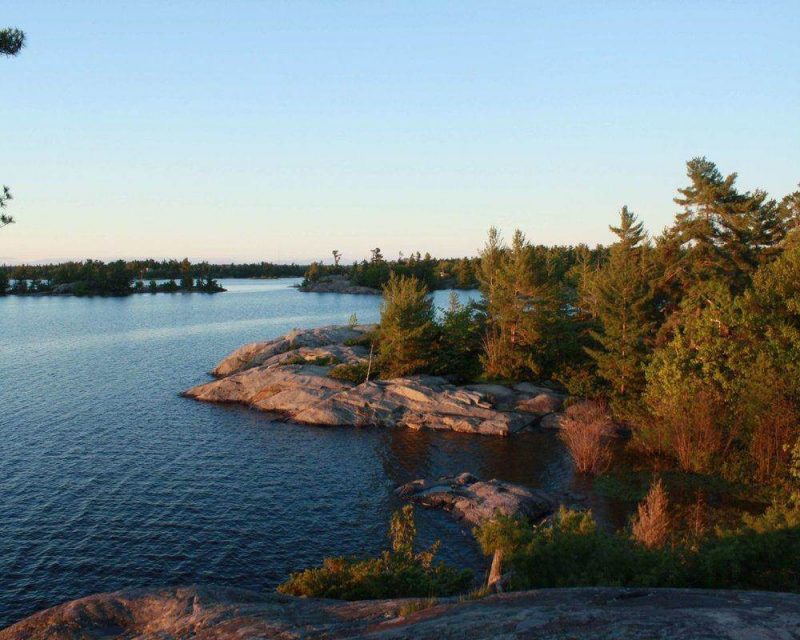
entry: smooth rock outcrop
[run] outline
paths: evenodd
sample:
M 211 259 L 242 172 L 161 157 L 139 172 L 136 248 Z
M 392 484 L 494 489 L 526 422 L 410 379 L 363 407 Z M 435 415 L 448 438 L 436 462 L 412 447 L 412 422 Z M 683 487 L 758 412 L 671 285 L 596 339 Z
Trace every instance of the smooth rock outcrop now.
M 554 589 L 500 594 L 477 600 L 442 599 L 431 601 L 409 599 L 349 602 L 295 598 L 273 594 L 261 594 L 230 588 L 196 587 L 132 590 L 95 595 L 45 610 L 0 632 L 0 640 L 106 640 L 112 638 L 173 640 L 188 638 L 199 640 L 289 639 L 334 640 L 345 638 L 440 640 L 516 640 L 529 639 L 622 640 L 787 640 L 800 637 L 800 595 L 761 592 L 672 589 L 633 589 L 611 588 Z
M 332 378 L 328 375 L 335 364 L 368 364 L 368 348 L 357 343 L 375 327 L 371 324 L 352 327 L 333 326 L 306 330 L 295 330 L 278 339 L 248 344 L 236 350 L 216 366 L 212 373 L 220 379 L 188 389 L 183 395 L 203 401 L 216 402 L 238 402 L 297 423 L 322 426 L 375 426 L 446 430 L 468 433 L 506 436 L 536 426 L 542 417 L 561 408 L 564 398 L 553 390 L 524 383 L 511 387 L 495 384 L 453 385 L 442 377 L 421 375 L 385 380 L 370 380 L 359 384 Z
M 556 505 L 554 498 L 544 491 L 532 489 L 511 483 L 494 479 L 487 481 L 480 481 L 474 476 L 466 472 L 456 476 L 439 478 L 435 480 L 419 479 L 399 487 L 394 491 L 400 497 L 411 500 L 425 507 L 442 509 L 455 517 L 472 525 L 479 525 L 488 520 L 498 513 L 507 516 L 524 516 L 534 520 L 538 520 L 551 513 Z

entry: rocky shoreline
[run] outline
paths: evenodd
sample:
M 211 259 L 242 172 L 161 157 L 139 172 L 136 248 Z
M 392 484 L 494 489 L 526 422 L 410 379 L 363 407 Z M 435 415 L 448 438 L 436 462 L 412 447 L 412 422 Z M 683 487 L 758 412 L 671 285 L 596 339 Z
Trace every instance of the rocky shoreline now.
M 232 588 L 196 587 L 129 590 L 94 595 L 44 610 L 0 632 L 0 640 L 98 640 L 112 638 L 139 638 L 221 640 L 249 638 L 304 639 L 309 640 L 351 638 L 438 640 L 465 638 L 479 640 L 536 638 L 540 640 L 573 639 L 645 639 L 694 640 L 745 639 L 774 640 L 800 637 L 800 595 L 780 593 L 670 589 L 583 588 L 538 590 L 495 595 L 480 599 L 399 599 L 350 602 L 296 598 L 272 593 L 263 594 Z
M 364 286 L 354 285 L 348 277 L 343 275 L 332 275 L 325 276 L 314 282 L 305 282 L 297 287 L 300 292 L 324 293 L 355 294 L 358 295 L 382 295 L 382 290 Z
M 222 360 L 212 371 L 217 380 L 193 387 L 182 393 L 186 397 L 209 402 L 242 404 L 294 423 L 321 426 L 373 426 L 444 430 L 475 434 L 507 436 L 535 428 L 558 428 L 564 396 L 553 389 L 524 382 L 513 385 L 487 384 L 454 385 L 442 377 L 421 375 L 385 380 L 371 380 L 358 383 L 329 376 L 336 365 L 369 365 L 369 349 L 362 344 L 366 335 L 376 327 L 369 325 L 354 326 L 333 326 L 293 331 L 278 339 L 244 345 Z

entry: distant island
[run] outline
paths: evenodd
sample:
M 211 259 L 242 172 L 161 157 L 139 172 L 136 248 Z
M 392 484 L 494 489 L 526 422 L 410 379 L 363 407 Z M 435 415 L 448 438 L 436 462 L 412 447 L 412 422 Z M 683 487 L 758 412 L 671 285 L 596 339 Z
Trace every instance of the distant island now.
M 0 295 L 91 295 L 122 296 L 140 293 L 168 293 L 185 292 L 216 293 L 226 290 L 218 284 L 217 278 L 262 278 L 299 277 L 307 271 L 308 265 L 260 263 L 244 264 L 226 264 L 192 263 L 187 259 L 158 261 L 150 259 L 133 261 L 119 260 L 107 263 L 99 260 L 91 260 L 43 265 L 0 266 Z
M 472 257 L 437 259 L 427 253 L 423 256 L 420 252 L 413 253 L 406 257 L 401 254 L 397 260 L 385 260 L 380 248 L 375 248 L 370 251 L 370 259 L 348 265 L 341 264 L 341 253 L 337 250 L 332 250 L 333 264 L 327 266 L 321 262 L 313 262 L 304 273 L 304 278 L 298 289 L 303 292 L 357 294 L 374 294 L 379 295 L 393 273 L 399 276 L 414 277 L 422 283 L 430 290 L 453 289 L 474 289 L 478 287 L 476 271 L 480 258 Z

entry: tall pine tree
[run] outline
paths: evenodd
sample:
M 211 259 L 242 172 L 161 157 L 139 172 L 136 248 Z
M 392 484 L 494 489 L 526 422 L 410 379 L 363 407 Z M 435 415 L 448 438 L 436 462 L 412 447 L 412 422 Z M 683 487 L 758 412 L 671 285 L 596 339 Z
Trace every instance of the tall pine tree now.
M 678 268 L 683 286 L 690 287 L 711 279 L 724 280 L 733 292 L 737 293 L 747 288 L 752 274 L 759 265 L 772 257 L 785 236 L 786 227 L 781 208 L 762 191 L 740 193 L 735 186 L 737 173 L 723 177 L 714 163 L 704 157 L 691 159 L 687 164 L 687 175 L 691 184 L 679 190 L 680 196 L 675 198 L 675 202 L 683 207 L 683 211 L 677 214 L 676 221 L 671 233 L 684 250 Z
M 548 272 L 546 255 L 537 255 L 520 230 L 515 231 L 510 248 L 503 247 L 494 228 L 481 258 L 481 280 L 487 312 L 487 324 L 483 362 L 485 375 L 494 378 L 508 378 L 513 379 L 538 378 L 551 374 L 554 366 L 556 346 L 551 339 L 556 330 L 561 306 L 556 285 Z
M 581 297 L 598 321 L 600 329 L 590 334 L 598 346 L 586 350 L 595 362 L 598 376 L 608 383 L 612 402 L 617 413 L 623 413 L 632 399 L 638 398 L 644 386 L 644 367 L 648 353 L 648 342 L 652 335 L 654 326 L 651 253 L 642 224 L 626 206 L 620 211 L 620 226 L 610 228 L 619 239 L 611 248 L 608 262 L 588 276 L 581 290 Z

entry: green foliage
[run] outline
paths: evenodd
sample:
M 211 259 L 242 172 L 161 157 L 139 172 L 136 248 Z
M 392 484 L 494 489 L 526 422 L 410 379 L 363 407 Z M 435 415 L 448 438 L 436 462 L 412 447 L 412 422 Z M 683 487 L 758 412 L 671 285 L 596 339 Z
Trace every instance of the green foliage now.
M 369 369 L 368 364 L 364 363 L 356 363 L 352 364 L 339 364 L 335 366 L 328 372 L 328 376 L 335 379 L 351 382 L 356 384 L 360 384 L 366 381 L 367 376 Z M 373 370 L 373 374 L 377 373 Z
M 298 354 L 293 354 L 282 362 L 281 365 L 303 365 L 330 366 L 337 365 L 341 362 L 337 358 L 331 355 L 318 356 L 310 358 L 306 358 Z
M 2 191 L 0 194 L 0 228 L 15 222 L 13 217 L 3 212 L 2 210 L 7 208 L 8 202 L 13 199 L 13 197 L 8 186 L 3 186 Z
M 364 332 L 358 337 L 346 340 L 344 344 L 348 346 L 359 346 L 370 347 L 377 343 L 378 339 L 378 332 L 374 330 L 370 331 Z
M 434 362 L 435 348 L 438 332 L 434 316 L 434 308 L 426 286 L 414 278 L 400 277 L 393 274 L 384 289 L 384 293 L 379 330 L 378 363 L 382 376 L 392 378 L 428 371 Z
M 457 569 L 434 561 L 438 548 L 438 542 L 429 549 L 415 554 L 413 546 L 416 533 L 412 505 L 406 505 L 403 509 L 393 515 L 390 528 L 391 548 L 376 558 L 359 559 L 338 557 L 325 559 L 322 566 L 294 573 L 277 589 L 281 593 L 298 596 L 332 598 L 350 600 L 408 597 L 423 597 L 428 598 L 454 595 L 465 591 L 472 584 L 472 571 Z
M 492 228 L 481 256 L 481 269 L 479 277 L 487 311 L 487 327 L 485 337 L 485 349 L 482 360 L 485 375 L 489 378 L 527 379 L 547 376 L 555 370 L 562 341 L 558 339 L 559 323 L 565 321 L 563 301 L 559 297 L 558 284 L 548 271 L 549 264 L 546 256 L 536 251 L 526 240 L 523 233 L 516 230 L 510 247 L 505 247 L 496 229 Z
M 25 45 L 25 35 L 23 31 L 15 28 L 5 28 L 0 30 L 0 55 L 13 56 L 17 55 Z
M 648 549 L 623 534 L 611 534 L 598 529 L 590 512 L 576 512 L 562 508 L 552 521 L 538 526 L 521 519 L 499 517 L 476 530 L 476 537 L 487 555 L 501 547 L 512 570 L 511 589 L 588 586 L 616 586 L 762 589 L 784 591 L 800 591 L 800 529 L 793 520 L 762 522 L 761 530 L 747 526 L 707 537 L 696 547 L 679 546 Z
M 482 346 L 482 318 L 477 315 L 476 305 L 472 304 L 461 305 L 455 292 L 451 292 L 449 307 L 444 311 L 440 324 L 440 339 L 437 357 L 433 369 L 434 373 L 451 376 L 459 382 L 474 380 L 481 372 L 480 358 Z
M 685 248 L 680 265 L 679 277 L 687 288 L 710 279 L 723 279 L 733 292 L 740 292 L 745 288 L 757 266 L 771 257 L 786 234 L 786 225 L 782 212 L 774 200 L 767 200 L 767 194 L 762 191 L 740 193 L 735 186 L 737 175 L 733 174 L 723 177 L 716 165 L 703 157 L 693 159 L 687 163 L 688 186 L 679 190 L 680 196 L 675 198 L 675 202 L 684 208 L 676 217 L 673 234 L 679 244 Z
M 597 376 L 606 382 L 612 407 L 618 416 L 627 415 L 630 404 L 636 404 L 645 386 L 644 368 L 649 354 L 648 346 L 655 326 L 652 282 L 654 269 L 649 246 L 643 244 L 646 239 L 643 226 L 627 208 L 622 207 L 620 226 L 610 228 L 620 238 L 611 248 L 609 260 L 586 277 L 580 287 L 582 303 L 599 322 L 599 329 L 589 332 L 598 347 L 586 349 L 595 364 Z

